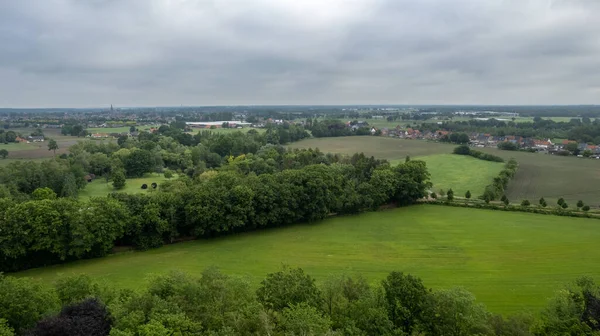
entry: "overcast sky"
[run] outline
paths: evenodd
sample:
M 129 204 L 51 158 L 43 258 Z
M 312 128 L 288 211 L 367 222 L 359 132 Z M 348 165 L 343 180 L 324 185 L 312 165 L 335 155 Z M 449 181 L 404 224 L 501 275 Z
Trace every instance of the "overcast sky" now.
M 600 104 L 600 0 L 0 0 L 0 107 L 52 107 L 207 105 L 276 104 Z

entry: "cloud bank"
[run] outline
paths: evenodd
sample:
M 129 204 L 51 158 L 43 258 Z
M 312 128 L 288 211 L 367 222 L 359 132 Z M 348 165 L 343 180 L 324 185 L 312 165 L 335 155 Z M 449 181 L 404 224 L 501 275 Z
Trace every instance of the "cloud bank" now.
M 0 107 L 37 107 L 50 106 L 73 107 L 117 105 L 124 106 L 278 104 L 600 104 L 600 2 L 593 0 L 189 0 L 29 0 L 0 2 Z

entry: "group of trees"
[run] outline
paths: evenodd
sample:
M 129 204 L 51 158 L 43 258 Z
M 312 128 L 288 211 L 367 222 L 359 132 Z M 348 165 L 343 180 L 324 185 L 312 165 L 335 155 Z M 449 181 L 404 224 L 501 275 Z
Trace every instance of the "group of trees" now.
M 371 135 L 370 128 L 368 127 L 361 127 L 354 130 L 345 123 L 339 120 L 321 120 L 323 121 L 313 120 L 309 125 L 309 129 L 314 137 L 338 137 L 342 136 L 363 135 Z
M 465 132 L 469 133 L 473 132 L 490 134 L 496 136 L 502 136 L 511 135 L 532 138 L 540 138 L 544 139 L 553 138 L 566 138 L 581 143 L 600 144 L 600 119 L 598 118 L 592 121 L 588 116 L 581 119 L 574 118 L 567 122 L 558 122 L 536 116 L 532 122 L 523 122 L 505 121 L 492 118 L 485 120 L 453 121 L 444 122 L 441 128 L 454 133 Z M 436 131 L 441 127 L 436 124 L 422 123 L 419 128 L 423 130 Z M 511 145 L 502 145 L 508 150 L 517 150 Z M 450 142 L 460 143 L 449 139 L 445 139 Z
M 467 144 L 471 141 L 470 140 L 469 136 L 465 133 L 459 132 L 455 133 L 450 133 L 452 134 L 442 136 L 440 139 L 441 142 L 448 142 L 458 144 Z
M 463 145 L 456 147 L 453 151 L 454 154 L 463 155 L 467 155 L 483 160 L 495 162 L 504 162 L 504 159 L 498 156 L 491 154 L 471 149 L 468 145 Z
M 49 336 L 76 335 L 96 336 L 117 335 L 383 335 L 441 335 L 462 336 L 479 335 L 486 336 L 597 335 L 600 330 L 600 288 L 591 278 L 580 278 L 557 293 L 537 317 L 527 314 L 514 315 L 506 317 L 490 313 L 471 293 L 461 288 L 429 290 L 418 277 L 400 272 L 392 272 L 376 285 L 371 285 L 362 276 L 332 275 L 318 283 L 301 269 L 284 266 L 280 271 L 268 274 L 256 289 L 245 279 L 226 275 L 213 268 L 207 268 L 199 278 L 178 271 L 152 277 L 144 290 L 137 292 L 121 290 L 97 282 L 83 275 L 60 278 L 53 286 L 43 285 L 30 279 L 0 276 L 0 335 L 45 335 Z
M 355 213 L 377 208 L 382 205 L 392 203 L 407 205 L 426 195 L 429 176 L 424 161 L 411 161 L 392 167 L 388 162 L 359 155 L 342 159 L 330 155 L 331 162 L 321 152 L 305 150 L 285 153 L 283 164 L 290 165 L 287 169 L 254 172 L 246 156 L 232 157 L 229 162 L 217 170 L 209 170 L 193 178 L 185 177 L 164 183 L 154 193 L 134 195 L 117 193 L 109 196 L 82 201 L 71 198 L 62 198 L 54 188 L 64 188 L 63 176 L 73 176 L 68 167 L 55 161 L 56 170 L 51 170 L 54 174 L 43 178 L 49 183 L 47 188 L 32 189 L 30 176 L 36 177 L 37 170 L 30 172 L 29 167 L 22 167 L 23 178 L 15 186 L 30 194 L 26 199 L 2 198 L 0 204 L 0 221 L 4 222 L 0 235 L 0 269 L 12 271 L 70 260 L 107 255 L 115 245 L 133 246 L 140 249 L 156 247 L 182 237 L 204 237 L 323 219 L 328 215 Z M 277 146 L 266 147 L 266 153 L 275 154 Z M 86 183 L 83 178 L 78 178 L 79 183 Z

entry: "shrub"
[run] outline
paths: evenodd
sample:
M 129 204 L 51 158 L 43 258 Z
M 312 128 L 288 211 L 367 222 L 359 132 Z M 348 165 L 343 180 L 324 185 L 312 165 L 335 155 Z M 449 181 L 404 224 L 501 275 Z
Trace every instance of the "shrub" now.
M 557 203 L 560 207 L 561 206 L 565 203 L 565 201 L 562 197 L 558 199 Z
M 576 205 L 577 205 L 578 208 L 580 208 L 584 206 L 584 204 L 582 200 L 579 200 Z
M 590 206 L 586 205 L 585 204 L 582 208 L 582 210 L 586 212 L 590 210 Z
M 447 195 L 447 199 L 448 201 L 452 201 L 454 198 L 454 193 L 452 189 L 449 189 L 446 195 Z
M 144 190 L 148 188 L 147 184 L 142 184 L 141 189 L 145 189 Z
M 524 200 L 521 202 L 521 206 L 526 207 L 531 205 L 529 204 L 531 204 L 529 200 Z
M 469 190 L 465 193 L 465 197 L 466 199 L 470 199 L 472 195 L 471 194 Z
M 432 192 L 430 196 L 432 199 L 437 199 L 437 194 L 434 192 Z
M 568 204 L 567 203 L 563 201 L 563 204 L 562 202 L 561 206 L 563 209 L 567 209 L 568 208 Z

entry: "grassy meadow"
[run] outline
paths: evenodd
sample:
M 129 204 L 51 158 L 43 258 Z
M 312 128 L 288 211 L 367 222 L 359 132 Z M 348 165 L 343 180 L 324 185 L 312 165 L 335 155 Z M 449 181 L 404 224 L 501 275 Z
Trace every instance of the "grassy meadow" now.
M 500 156 L 506 159 L 515 158 L 520 165 L 515 178 L 509 185 L 507 192 L 508 198 L 514 202 L 527 199 L 537 204 L 540 197 L 544 197 L 551 206 L 562 196 L 569 204 L 574 204 L 580 199 L 592 207 L 598 207 L 600 203 L 600 160 L 558 156 L 545 154 L 509 151 L 504 151 L 493 148 L 478 148 L 478 150 Z M 483 170 L 470 168 L 474 161 L 462 162 L 456 158 L 454 167 L 443 169 L 439 168 L 440 161 L 450 163 L 441 159 L 433 159 L 434 155 L 451 153 L 455 145 L 430 142 L 419 140 L 410 140 L 371 136 L 357 137 L 349 137 L 309 139 L 289 145 L 293 148 L 318 148 L 322 151 L 326 152 L 348 154 L 359 152 L 392 161 L 403 160 L 408 154 L 412 158 L 424 157 L 432 174 L 433 182 L 438 184 L 444 181 L 459 181 L 467 178 L 467 175 L 480 174 Z M 436 170 L 448 173 L 447 175 L 436 179 L 440 172 L 436 174 Z M 461 186 L 451 186 L 455 191 L 460 190 Z M 449 173 L 453 168 L 458 176 Z M 477 175 L 468 178 L 478 179 Z M 476 188 L 469 186 L 472 192 Z
M 468 156 L 464 156 L 451 154 L 440 154 L 414 158 L 425 161 L 431 176 L 432 188 L 436 193 L 441 189 L 446 190 L 452 188 L 456 196 L 463 197 L 469 189 L 474 197 L 482 195 L 485 189 L 504 167 L 504 163 L 493 162 L 481 160 Z
M 122 288 L 134 289 L 144 285 L 148 274 L 166 273 L 170 270 L 181 270 L 197 275 L 206 267 L 216 265 L 226 273 L 247 276 L 256 286 L 268 272 L 276 271 L 284 264 L 302 267 L 319 281 L 334 273 L 361 273 L 373 283 L 380 281 L 392 270 L 404 271 L 421 277 L 427 286 L 438 288 L 462 286 L 471 291 L 494 312 L 511 313 L 528 309 L 539 310 L 556 289 L 582 275 L 600 276 L 600 269 L 594 267 L 600 260 L 598 220 L 539 215 L 534 214 L 421 205 L 353 216 L 331 218 L 320 222 L 241 234 L 207 240 L 190 241 L 143 252 L 126 252 L 99 259 L 85 260 L 17 273 L 14 275 L 31 277 L 44 281 L 53 281 L 61 276 L 84 273 Z
M 161 174 L 148 174 L 141 178 L 130 178 L 126 180 L 126 184 L 124 188 L 120 190 L 113 189 L 112 181 L 107 182 L 102 176 L 87 184 L 85 189 L 79 191 L 79 198 L 99 197 L 103 197 L 112 192 L 116 192 L 116 191 L 134 194 L 135 193 L 144 193 L 151 192 L 151 184 L 155 181 L 160 187 L 160 183 L 168 180 Z M 145 190 L 140 188 L 144 184 L 148 184 L 148 189 Z

